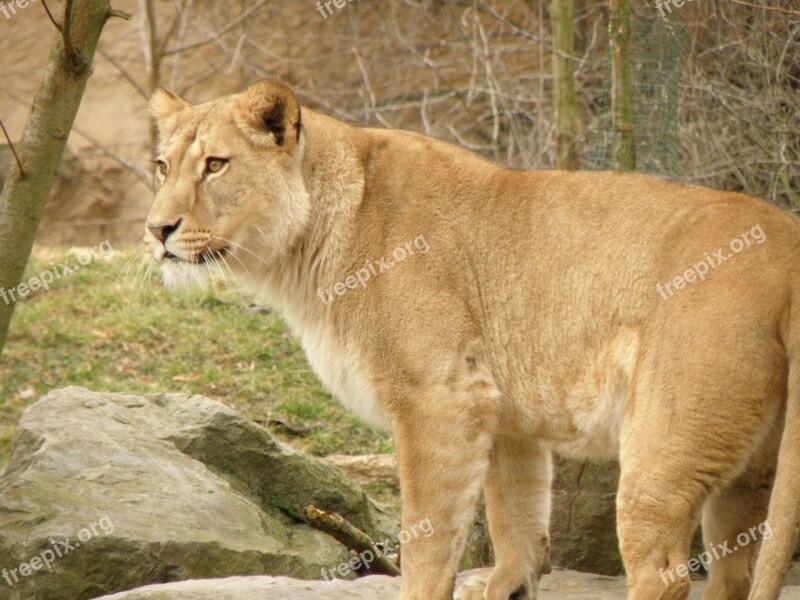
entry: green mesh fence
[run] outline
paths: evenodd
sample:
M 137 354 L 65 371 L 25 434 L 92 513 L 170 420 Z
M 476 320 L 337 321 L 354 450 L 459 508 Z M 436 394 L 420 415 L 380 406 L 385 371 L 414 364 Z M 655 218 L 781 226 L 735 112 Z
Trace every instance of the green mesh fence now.
M 685 23 L 662 18 L 653 7 L 649 14 L 644 14 L 641 9 L 632 13 L 630 50 L 633 94 L 633 123 L 636 151 L 636 170 L 674 178 L 680 178 L 677 119 L 680 91 L 680 74 L 686 28 Z M 610 84 L 611 80 L 610 52 L 607 61 L 605 81 L 590 130 L 589 154 L 585 162 L 586 168 L 596 170 L 613 168 L 614 135 L 611 113 Z

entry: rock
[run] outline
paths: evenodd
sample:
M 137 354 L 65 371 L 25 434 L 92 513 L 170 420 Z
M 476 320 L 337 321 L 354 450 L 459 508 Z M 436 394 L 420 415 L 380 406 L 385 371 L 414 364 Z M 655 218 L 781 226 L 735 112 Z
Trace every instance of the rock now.
M 477 505 L 471 530 L 466 542 L 460 565 L 460 569 L 475 569 L 483 567 L 490 567 L 494 565 L 494 551 L 489 530 L 488 520 L 486 516 L 485 499 L 482 493 Z
M 379 483 L 399 489 L 399 478 L 396 458 L 395 454 L 376 454 L 372 455 L 328 455 L 323 460 L 339 469 L 350 479 L 362 485 L 373 483 Z
M 619 476 L 619 465 L 613 462 L 576 461 L 556 458 L 554 468 L 553 496 L 551 518 L 551 562 L 555 565 L 576 570 L 609 575 L 622 574 L 623 568 L 616 533 L 616 506 L 615 501 Z
M 322 570 L 347 560 L 347 552 L 337 542 L 303 524 L 303 508 L 309 504 L 340 513 L 378 540 L 396 535 L 398 526 L 385 518 L 358 487 L 322 461 L 304 456 L 224 405 L 202 397 L 177 394 L 147 395 L 97 393 L 75 387 L 54 391 L 26 410 L 19 424 L 7 468 L 0 485 L 0 566 L 13 584 L 0 580 L 0 599 L 82 599 L 159 582 L 238 575 L 288 575 L 302 579 L 319 578 Z M 40 567 L 26 576 L 26 569 Z
M 354 581 L 316 582 L 299 581 L 280 577 L 244 577 L 199 581 L 191 581 L 153 586 L 105 597 L 96 600 L 251 600 L 255 598 L 262 600 L 354 600 L 394 599 L 399 590 L 400 579 L 382 576 L 371 576 Z M 542 580 L 540 600 L 626 600 L 625 578 L 594 575 L 556 569 Z M 785 587 L 781 596 L 782 600 L 800 600 L 800 587 Z M 705 582 L 695 582 L 689 600 L 699 600 L 705 587 Z M 463 582 L 476 572 L 459 574 L 459 584 Z

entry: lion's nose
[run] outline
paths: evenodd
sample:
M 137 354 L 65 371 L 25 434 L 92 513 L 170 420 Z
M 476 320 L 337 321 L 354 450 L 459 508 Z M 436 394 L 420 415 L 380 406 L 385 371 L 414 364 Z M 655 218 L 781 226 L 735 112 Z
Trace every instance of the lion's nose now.
M 165 244 L 167 239 L 172 233 L 178 229 L 183 219 L 180 219 L 173 224 L 147 225 L 147 229 L 163 244 Z

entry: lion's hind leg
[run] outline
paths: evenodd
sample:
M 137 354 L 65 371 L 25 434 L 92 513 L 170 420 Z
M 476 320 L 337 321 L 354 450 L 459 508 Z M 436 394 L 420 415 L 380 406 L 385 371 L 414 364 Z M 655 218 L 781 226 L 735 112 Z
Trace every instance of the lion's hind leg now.
M 767 511 L 776 467 L 778 444 L 783 424 L 783 419 L 777 421 L 743 474 L 718 493 L 708 499 L 703 512 L 703 529 L 704 545 L 702 558 L 709 568 L 709 581 L 702 600 L 747 600 L 750 591 L 755 561 L 761 540 L 772 534 L 767 521 Z
M 717 327 L 703 340 L 693 323 L 673 321 L 641 358 L 630 394 L 621 433 L 621 475 L 617 506 L 619 539 L 628 578 L 629 600 L 685 600 L 689 594 L 691 573 L 703 570 L 698 558 L 689 556 L 690 540 L 706 500 L 727 489 L 745 470 L 759 450 L 779 414 L 785 387 L 785 359 L 782 346 L 745 322 L 741 329 Z M 720 530 L 718 520 L 711 520 L 711 537 L 736 535 L 741 531 Z M 726 347 L 724 361 L 714 351 Z M 711 500 L 712 510 L 719 500 Z M 730 524 L 735 529 L 740 523 Z

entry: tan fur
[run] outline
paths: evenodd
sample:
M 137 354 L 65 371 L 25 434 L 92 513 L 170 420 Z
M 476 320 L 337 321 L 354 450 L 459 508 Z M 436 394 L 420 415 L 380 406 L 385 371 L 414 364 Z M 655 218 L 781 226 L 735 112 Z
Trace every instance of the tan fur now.
M 713 564 L 706 600 L 745 599 L 754 580 L 751 600 L 774 600 L 795 541 L 800 467 L 800 313 L 791 304 L 799 302 L 800 229 L 795 218 L 753 198 L 631 174 L 509 171 L 450 145 L 410 132 L 355 128 L 299 106 L 291 90 L 279 83 L 263 82 L 240 94 L 192 107 L 159 91 L 151 103 L 162 135 L 161 154 L 168 168 L 149 215 L 149 226 L 180 225 L 153 252 L 189 261 L 164 260 L 165 279 L 179 285 L 215 268 L 229 269 L 248 291 L 268 297 L 284 313 L 324 383 L 365 418 L 393 427 L 401 473 L 404 527 L 430 519 L 436 534 L 404 546 L 401 600 L 452 599 L 454 576 L 480 486 L 484 487 L 497 565 L 488 582 L 472 582 L 459 597 L 495 600 L 534 598 L 547 563 L 551 451 L 589 457 L 620 456 L 622 472 L 618 501 L 618 527 L 632 600 L 685 600 L 689 590 L 688 577 L 665 586 L 658 573 L 688 562 L 690 537 L 702 511 L 707 543 L 722 542 L 764 520 L 773 479 L 775 490 L 769 515 L 774 537 L 765 542 L 753 573 L 755 544 Z M 767 239 L 744 250 L 665 300 L 656 289 L 757 225 Z M 325 304 L 325 291 L 372 262 L 423 236 L 428 246 Z M 230 160 L 219 173 L 203 175 L 210 155 Z M 193 264 L 201 253 L 209 259 L 204 265 Z

